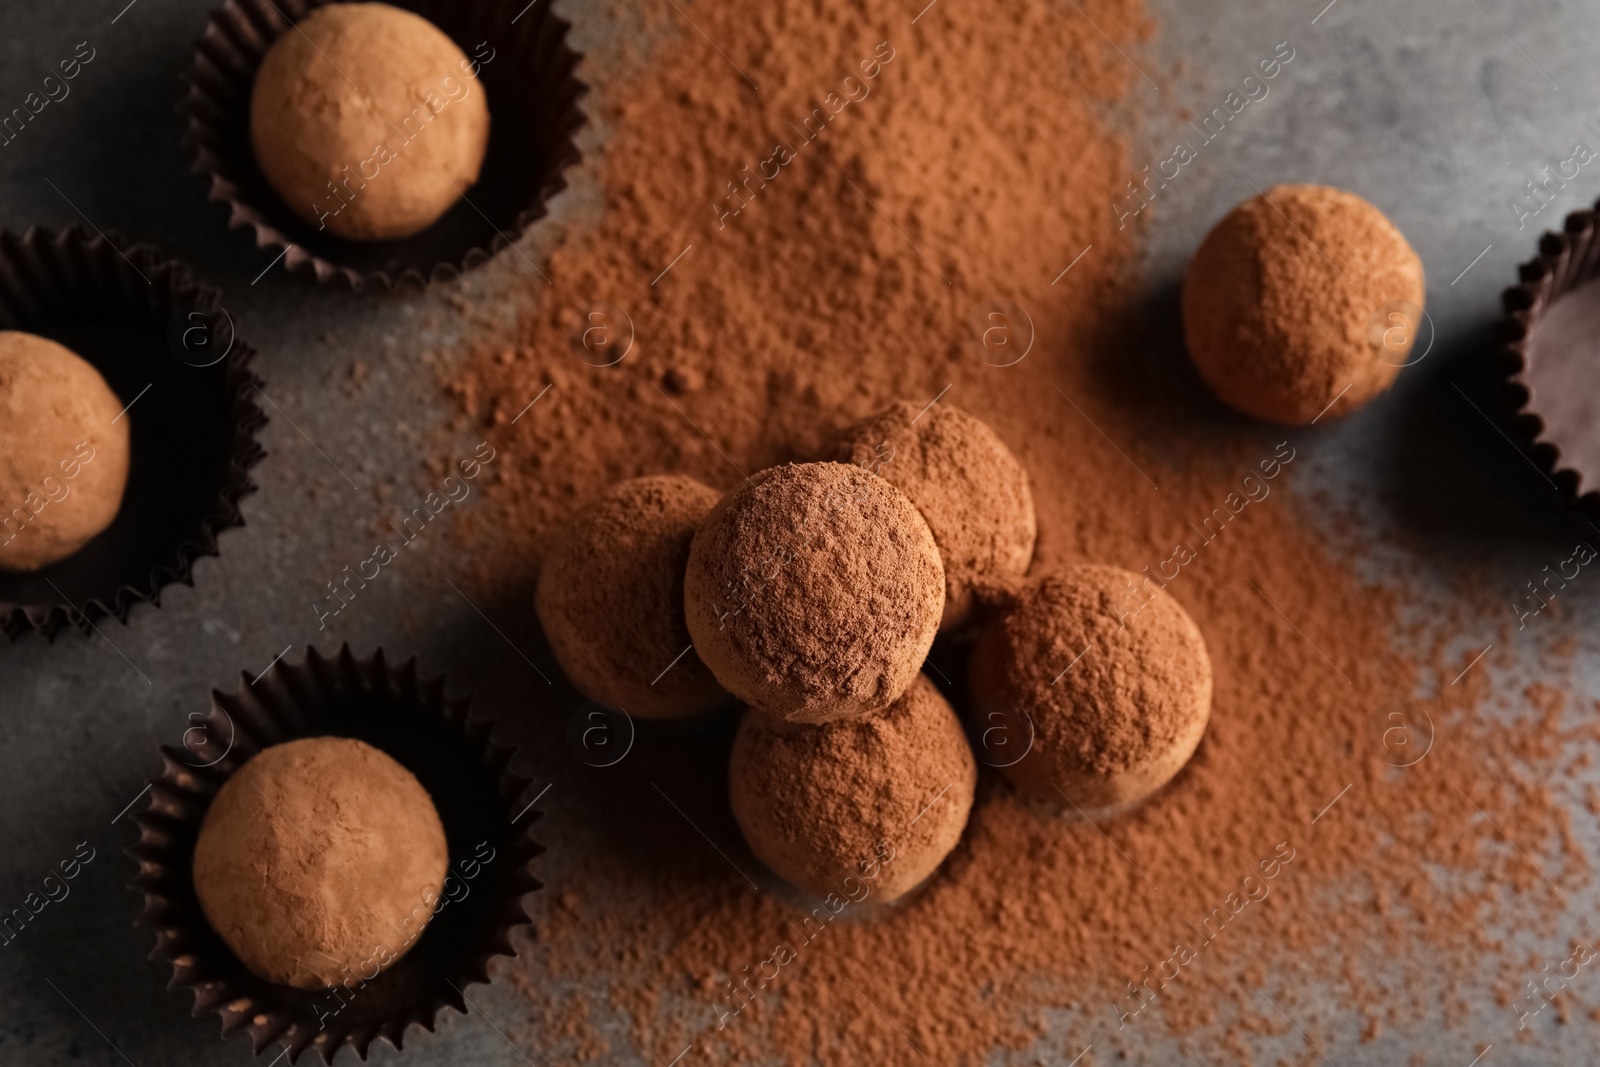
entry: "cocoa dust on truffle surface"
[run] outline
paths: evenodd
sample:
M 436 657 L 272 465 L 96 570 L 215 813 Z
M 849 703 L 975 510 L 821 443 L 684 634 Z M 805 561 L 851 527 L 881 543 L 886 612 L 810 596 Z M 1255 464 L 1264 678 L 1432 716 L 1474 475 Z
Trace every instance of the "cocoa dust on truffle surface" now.
M 1320 185 L 1279 185 L 1240 204 L 1212 229 L 1194 255 L 1184 286 L 1183 311 L 1187 342 L 1196 366 L 1218 398 L 1255 417 L 1291 425 L 1307 424 L 1323 414 L 1338 416 L 1352 412 L 1392 385 L 1420 328 L 1424 290 L 1423 265 L 1402 234 L 1376 207 L 1353 193 Z
M 639 716 L 669 718 L 698 713 L 729 699 L 691 646 L 683 611 L 683 578 L 693 532 L 718 500 L 718 493 L 702 483 L 682 475 L 658 475 L 626 480 L 611 487 L 565 526 L 545 557 L 534 602 L 545 636 L 569 680 L 592 699 Z
M 955 846 L 968 819 L 976 781 L 976 765 L 959 722 L 948 702 L 925 676 L 919 676 L 896 702 L 877 715 L 816 726 L 786 724 L 756 713 L 744 716 L 734 745 L 729 774 L 732 809 L 754 852 L 785 879 L 818 895 L 853 895 L 864 878 L 879 900 L 891 901 L 907 893 L 932 873 Z
M 1029 585 L 975 641 L 968 681 L 970 700 L 985 726 L 1004 721 L 1010 734 L 1029 749 L 1019 761 L 1002 760 L 1002 770 L 1019 788 L 1043 800 L 1095 809 L 1135 803 L 1163 785 L 1181 768 L 1201 739 L 1210 711 L 1214 677 L 1202 635 L 1177 600 L 1152 582 L 1119 568 L 1090 565 L 1064 568 Z
M 1029 567 L 1037 532 L 1034 506 L 1025 471 L 991 427 L 953 405 L 900 401 L 841 433 L 830 458 L 867 467 L 902 490 L 926 519 L 938 545 L 945 571 L 946 595 L 941 631 L 956 630 L 976 620 L 980 593 L 1013 584 Z
M 686 618 L 697 651 L 723 685 L 758 710 L 789 721 L 816 723 L 855 717 L 885 709 L 912 684 L 935 637 L 944 601 L 944 575 L 936 543 L 924 519 L 898 489 L 866 470 L 842 463 L 789 464 L 759 473 L 719 502 L 694 535 L 684 581 Z
M 370 976 L 398 959 L 418 935 L 432 914 L 450 864 L 444 828 L 427 792 L 410 772 L 382 751 L 352 738 L 312 737 L 270 746 L 251 758 L 223 785 L 207 811 L 194 849 L 194 888 L 207 919 L 246 966 L 265 979 L 302 989 L 328 988 Z

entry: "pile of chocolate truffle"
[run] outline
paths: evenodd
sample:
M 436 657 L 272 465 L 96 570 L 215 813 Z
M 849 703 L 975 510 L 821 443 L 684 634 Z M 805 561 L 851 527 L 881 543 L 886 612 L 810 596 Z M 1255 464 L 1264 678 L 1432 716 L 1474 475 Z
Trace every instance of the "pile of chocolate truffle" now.
M 540 577 L 536 607 L 551 646 L 568 677 L 590 698 L 640 717 L 688 717 L 736 698 L 747 706 L 733 746 L 729 781 L 733 812 L 753 852 L 779 876 L 808 892 L 846 894 L 848 878 L 871 872 L 879 899 L 894 900 L 924 881 L 957 846 L 973 803 L 977 771 L 973 748 L 950 702 L 921 670 L 936 637 L 971 638 L 972 726 L 980 752 L 1030 795 L 1090 814 L 1135 803 L 1166 783 L 1194 752 L 1208 719 L 1212 675 L 1200 632 L 1176 602 L 1158 589 L 1146 589 L 1135 612 L 1113 610 L 1138 583 L 1135 575 L 1109 567 L 1081 566 L 1025 582 L 1037 532 L 1026 472 L 989 425 L 950 405 L 901 402 L 842 433 L 824 460 L 762 470 L 725 496 L 685 476 L 651 476 L 619 483 L 574 519 L 552 548 Z
M 1037 531 L 1026 471 L 989 426 L 949 404 L 901 402 L 844 432 L 821 460 L 763 470 L 724 496 L 685 476 L 648 476 L 617 484 L 572 522 L 546 558 L 537 593 L 538 613 L 553 651 L 573 683 L 592 699 L 641 717 L 680 717 L 711 710 L 732 696 L 747 705 L 732 751 L 731 807 L 752 851 L 776 873 L 807 892 L 843 893 L 850 875 L 872 871 L 882 900 L 898 898 L 930 876 L 957 845 L 975 797 L 976 752 L 1025 794 L 1088 818 L 1132 808 L 1168 783 L 1196 751 L 1210 716 L 1213 672 L 1200 630 L 1158 579 L 1108 566 L 1078 565 L 1026 579 Z M 1255 417 L 1294 426 L 1353 411 L 1389 386 L 1407 358 L 1421 321 L 1422 271 L 1415 253 L 1378 209 L 1352 194 L 1319 186 L 1279 186 L 1238 206 L 1214 228 L 1195 256 L 1184 291 L 1184 326 L 1191 359 L 1218 398 Z M 967 730 L 922 666 L 938 634 L 970 639 Z

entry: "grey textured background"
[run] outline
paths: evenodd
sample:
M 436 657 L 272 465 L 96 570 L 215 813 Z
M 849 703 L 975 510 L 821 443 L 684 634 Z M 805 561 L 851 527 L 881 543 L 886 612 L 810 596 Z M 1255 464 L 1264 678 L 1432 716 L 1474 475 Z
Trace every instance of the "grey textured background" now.
M 0 110 L 8 110 L 85 39 L 98 53 L 71 88 L 0 153 L 0 225 L 84 223 L 158 243 L 220 287 L 276 403 L 244 528 L 222 536 L 222 556 L 196 566 L 196 588 L 167 589 L 161 610 L 142 609 L 90 641 L 64 634 L 52 648 L 30 637 L 0 652 L 0 906 L 11 908 L 83 840 L 99 854 L 62 900 L 0 951 L 0 1064 L 192 1065 L 247 1062 L 245 1043 L 218 1041 L 214 1019 L 190 1020 L 186 997 L 164 992 L 165 969 L 145 961 L 151 938 L 129 926 L 136 907 L 122 850 L 133 838 L 124 810 L 156 768 L 155 745 L 176 742 L 209 690 L 262 670 L 288 645 L 297 659 L 308 642 L 415 652 L 494 712 L 514 711 L 538 679 L 458 593 L 394 566 L 322 634 L 308 605 L 328 578 L 369 552 L 377 482 L 393 479 L 406 494 L 433 446 L 426 432 L 449 418 L 422 353 L 449 349 L 452 293 L 481 304 L 522 281 L 519 257 L 505 254 L 464 281 L 421 295 L 351 297 L 269 269 L 271 258 L 226 223 L 187 168 L 174 107 L 207 0 L 95 0 L 57 5 L 6 3 L 0 11 Z M 1578 534 L 1549 488 L 1451 385 L 1480 397 L 1499 292 L 1533 248 L 1536 232 L 1600 191 L 1600 162 L 1590 165 L 1523 231 L 1507 203 L 1542 165 L 1567 157 L 1574 141 L 1600 142 L 1583 124 L 1600 116 L 1600 25 L 1594 4 L 1537 0 L 1250 0 L 1225 4 L 1153 0 L 1163 33 L 1151 47 L 1129 53 L 1143 71 L 1144 125 L 1131 131 L 1140 161 L 1162 159 L 1181 130 L 1180 108 L 1205 113 L 1282 41 L 1297 57 L 1248 110 L 1162 193 L 1149 241 L 1151 298 L 1169 297 L 1184 260 L 1211 221 L 1258 186 L 1303 179 L 1351 188 L 1379 204 L 1411 239 L 1429 271 L 1428 306 L 1438 333 L 1433 352 L 1378 404 L 1324 432 L 1297 471 L 1295 493 L 1326 491 L 1365 515 L 1373 551 L 1362 562 L 1376 580 L 1397 569 L 1424 574 L 1442 590 L 1462 562 L 1489 563 L 1508 604 L 1544 565 L 1565 557 Z M 1480 1017 L 1447 1032 L 1393 1033 L 1362 1046 L 1354 1021 L 1325 1052 L 1336 1063 L 1394 1063 L 1419 1050 L 1429 1063 L 1468 1064 L 1481 1040 L 1496 1045 L 1485 1063 L 1589 1062 L 1596 1028 L 1580 1011 L 1565 1029 L 1543 1019 L 1532 1042 L 1513 1042 L 1511 1013 L 1485 1002 Z M 379 1050 L 378 1062 L 511 1064 L 560 1062 L 536 1046 L 517 1050 L 478 1016 L 452 1016 L 401 1055 Z M 1562 613 L 1513 638 L 1515 664 L 1480 665 L 1512 690 L 1519 670 L 1537 674 L 1539 643 L 1576 634 L 1581 677 L 1595 690 L 1600 584 L 1574 587 Z M 543 835 L 555 847 L 546 879 L 559 884 L 563 851 L 583 847 L 594 817 L 572 791 L 552 790 Z M 587 73 L 603 93 L 605 42 L 578 0 L 565 0 L 579 47 L 596 56 Z M 500 985 L 470 994 L 503 1028 L 518 1015 L 518 998 Z M 538 641 L 511 605 L 482 605 L 522 648 Z M 559 750 L 532 765 L 535 774 L 556 783 L 585 769 Z M 664 1064 L 675 1050 L 629 1048 L 619 1028 L 616 1062 Z M 1259 1039 L 1263 1058 L 1309 1056 L 1292 1033 Z M 1459 635 L 1463 650 L 1497 641 L 1505 615 Z M 594 192 L 581 178 L 557 210 L 589 211 Z M 359 359 L 371 375 L 358 393 L 341 388 Z M 1593 818 L 1578 809 L 1578 833 L 1593 846 Z M 1572 902 L 1574 922 L 1593 911 L 1594 899 Z M 407 600 L 429 607 L 430 618 L 399 608 Z M 1062 18 L 1086 17 L 1064 0 Z

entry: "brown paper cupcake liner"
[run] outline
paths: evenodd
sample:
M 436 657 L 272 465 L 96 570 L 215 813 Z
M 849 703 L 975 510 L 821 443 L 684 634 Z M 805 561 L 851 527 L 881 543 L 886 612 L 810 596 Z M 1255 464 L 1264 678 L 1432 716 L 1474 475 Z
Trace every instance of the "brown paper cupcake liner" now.
M 197 46 L 181 110 L 187 117 L 185 140 L 196 156 L 191 170 L 209 178 L 209 199 L 230 205 L 229 227 L 255 229 L 257 247 L 282 251 L 289 270 L 311 269 L 319 282 L 388 289 L 450 278 L 479 264 L 520 238 L 531 224 L 546 214 L 548 200 L 567 186 L 564 171 L 582 158 L 573 136 L 588 120 L 577 104 L 588 88 L 574 76 L 579 56 L 565 44 L 569 24 L 552 13 L 549 0 L 528 4 L 526 0 L 392 0 L 442 29 L 468 56 L 485 57 L 479 74 L 490 109 L 490 137 L 480 179 L 439 221 L 418 235 L 400 240 L 365 242 L 347 240 L 319 230 L 289 209 L 265 180 L 255 160 L 249 133 L 250 98 L 255 74 L 271 43 L 326 0 L 228 0 L 209 13 L 206 29 Z
M 1522 436 L 1534 461 L 1561 491 L 1600 515 L 1600 284 L 1600 216 L 1594 208 L 1568 214 L 1561 231 L 1542 235 L 1536 256 L 1519 267 L 1519 283 L 1503 292 L 1506 344 L 1505 354 L 1511 422 Z
M 30 573 L 0 572 L 0 629 L 9 639 L 30 628 L 50 640 L 67 623 L 87 635 L 102 616 L 125 622 L 134 602 L 158 603 L 162 588 L 176 581 L 192 585 L 192 564 L 203 555 L 218 555 L 218 532 L 243 524 L 238 501 L 256 488 L 248 472 L 265 455 L 254 436 L 266 420 L 254 397 L 260 381 L 250 368 L 254 350 L 237 336 L 216 290 L 195 283 L 188 266 L 161 257 L 154 248 L 72 228 L 58 232 L 34 227 L 21 237 L 0 231 L 0 329 L 28 331 L 60 342 L 93 364 L 128 407 L 132 451 L 129 478 L 122 505 L 112 525 L 71 556 Z M 0 501 L 0 513 L 9 517 L 22 500 Z
M 134 818 L 141 837 L 127 853 L 139 863 L 133 886 L 145 899 L 137 925 L 155 930 L 156 944 L 149 958 L 172 964 L 171 989 L 186 988 L 194 993 L 193 1015 L 220 1015 L 224 1038 L 245 1030 L 257 1055 L 269 1051 L 293 1061 L 312 1048 L 328 1063 L 346 1045 L 364 1060 L 374 1040 L 400 1048 L 410 1027 L 432 1031 L 443 1007 L 466 1013 L 464 987 L 488 982 L 492 957 L 516 955 L 510 934 L 531 922 L 522 897 L 543 887 L 529 867 L 544 850 L 531 836 L 539 814 L 524 797 L 531 780 L 509 770 L 515 747 L 491 740 L 492 721 L 469 718 L 470 698 L 446 695 L 444 677 L 419 678 L 415 658 L 390 668 L 382 651 L 358 660 L 346 645 L 330 660 L 309 649 L 303 665 L 280 662 L 254 684 L 247 673 L 233 695 L 213 691 L 209 711 L 193 716 L 181 746 L 162 746 L 163 772 L 152 781 L 150 805 Z M 329 735 L 358 738 L 384 751 L 411 771 L 430 793 L 445 828 L 453 874 L 468 891 L 440 908 L 407 953 L 376 977 L 351 990 L 309 991 L 271 983 L 247 970 L 206 922 L 192 884 L 192 858 L 203 816 L 225 780 L 262 748 L 298 738 Z

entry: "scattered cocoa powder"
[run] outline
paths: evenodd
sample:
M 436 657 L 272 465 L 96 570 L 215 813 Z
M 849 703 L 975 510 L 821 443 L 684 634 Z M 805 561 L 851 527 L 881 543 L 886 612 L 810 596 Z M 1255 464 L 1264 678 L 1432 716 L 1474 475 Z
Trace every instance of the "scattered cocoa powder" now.
M 718 500 L 718 492 L 691 478 L 675 475 L 656 475 L 626 480 L 613 486 L 575 517 L 552 543 L 541 569 L 535 602 L 544 633 L 562 669 L 577 688 L 592 699 L 642 717 L 679 717 L 707 710 L 728 697 L 691 647 L 683 610 L 683 576 L 693 532 Z
M 1168 583 L 1203 632 L 1215 671 L 1212 723 L 1193 761 L 1152 803 L 1096 827 L 1043 813 L 986 771 L 962 842 L 923 889 L 886 913 L 835 922 L 730 1025 L 716 1027 L 725 982 L 770 956 L 799 905 L 753 889 L 734 868 L 751 862 L 726 801 L 731 721 L 690 736 L 641 737 L 626 761 L 604 771 L 564 756 L 565 706 L 526 717 L 520 732 L 552 781 L 533 944 L 496 972 L 525 993 L 529 1018 L 501 1024 L 539 1062 L 978 1064 L 1081 1061 L 1322 1062 L 1299 1033 L 1336 1059 L 1372 1029 L 1380 1046 L 1443 1024 L 1426 1056 L 1461 1063 L 1515 1041 L 1516 1016 L 1484 1012 L 1488 994 L 1523 995 L 1519 934 L 1554 945 L 1584 934 L 1564 911 L 1589 871 L 1562 838 L 1566 807 L 1551 783 L 1598 744 L 1594 725 L 1530 728 L 1494 679 L 1534 654 L 1486 612 L 1506 613 L 1468 569 L 1444 592 L 1407 578 L 1373 586 L 1355 568 L 1373 541 L 1301 493 L 1299 460 Z M 833 0 L 768 5 L 694 4 L 692 29 L 669 8 L 591 8 L 590 43 L 612 30 L 645 46 L 597 58 L 585 104 L 611 131 L 591 162 L 603 210 L 556 235 L 541 265 L 555 286 L 513 269 L 514 326 L 485 312 L 465 366 L 441 370 L 462 411 L 505 446 L 479 518 L 464 521 L 477 590 L 529 588 L 554 527 L 617 479 L 671 468 L 725 488 L 767 465 L 818 454 L 834 427 L 899 397 L 939 395 L 999 428 L 1031 478 L 1038 515 L 1037 573 L 1085 561 L 1153 571 L 1286 437 L 1218 418 L 1177 339 L 1140 329 L 1177 308 L 1147 305 L 1134 280 L 1139 248 L 1111 211 L 1134 172 L 1114 110 L 1143 81 L 1127 60 L 1154 31 L 1138 0 L 933 5 L 923 13 Z M 1035 328 L 1030 355 L 1008 367 L 989 366 L 971 344 L 971 322 L 1002 296 L 1025 307 Z M 1174 980 L 1158 977 L 1178 941 L 1280 853 L 1295 855 Z M 589 366 L 579 336 L 601 302 L 628 310 L 639 344 L 614 367 Z M 791 130 L 882 42 L 894 56 L 813 141 Z M 929 666 L 959 710 L 961 648 Z M 774 180 L 746 179 L 782 138 L 797 152 Z M 1286 432 L 1303 456 L 1324 448 L 1321 429 Z M 723 219 L 729 181 L 749 181 L 742 209 Z M 1395 737 L 1424 758 L 1401 767 Z
M 1193 257 L 1184 286 L 1183 311 L 1187 342 L 1196 367 L 1219 398 L 1252 416 L 1287 424 L 1307 424 L 1325 411 L 1336 417 L 1355 410 L 1389 387 L 1405 362 L 1419 327 L 1424 293 L 1422 264 L 1404 237 L 1375 206 L 1353 193 L 1316 185 L 1279 185 L 1241 203 L 1211 230 Z
M 782 877 L 819 895 L 853 896 L 865 878 L 876 900 L 895 901 L 927 878 L 955 846 L 968 819 L 977 775 L 973 756 L 955 713 L 927 677 L 919 675 L 905 693 L 881 714 L 817 726 L 787 724 L 758 713 L 744 715 L 733 748 L 729 773 L 731 808 L 753 852 Z
M 794 722 L 820 723 L 877 712 L 895 702 L 916 677 L 933 641 L 943 607 L 944 577 L 937 547 L 925 521 L 901 492 L 869 471 L 845 464 L 812 462 L 761 471 L 717 504 L 694 535 L 684 580 L 685 612 L 696 650 L 724 686 L 758 710 Z
M 1066 802 L 1090 811 L 1136 803 L 1164 785 L 1183 767 L 1201 740 L 1211 709 L 1213 675 L 1202 635 L 1180 604 L 1155 582 L 1115 567 L 1073 566 L 1034 582 L 980 635 L 973 649 L 969 678 L 970 699 L 986 729 L 999 722 L 1021 758 L 997 760 L 1007 777 L 1023 791 L 1052 803 Z
M 867 467 L 902 490 L 925 518 L 938 545 L 945 570 L 946 596 L 941 631 L 957 630 L 975 620 L 979 590 L 1007 586 L 1027 572 L 1036 536 L 1035 512 L 1026 472 L 990 426 L 949 404 L 900 401 L 842 433 L 830 458 Z

